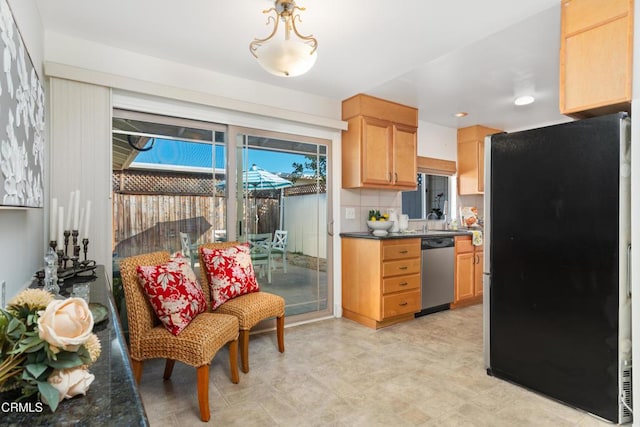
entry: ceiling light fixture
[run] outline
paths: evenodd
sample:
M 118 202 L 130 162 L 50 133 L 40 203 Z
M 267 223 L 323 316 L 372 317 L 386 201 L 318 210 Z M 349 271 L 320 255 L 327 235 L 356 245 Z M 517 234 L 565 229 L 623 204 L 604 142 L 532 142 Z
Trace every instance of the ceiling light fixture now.
M 305 11 L 305 8 L 297 6 L 294 0 L 275 0 L 275 6 L 262 12 L 267 14 L 275 11 L 275 15 L 268 16 L 267 25 L 273 22 L 273 30 L 269 36 L 263 39 L 255 38 L 250 44 L 250 52 L 264 69 L 270 73 L 278 76 L 291 77 L 302 75 L 311 69 L 317 60 L 317 41 L 312 35 L 304 36 L 299 32 L 296 26 L 296 20 L 301 22 L 300 16 L 295 10 Z M 280 20 L 285 29 L 278 33 Z
M 456 112 L 458 113 L 454 113 L 453 116 L 457 118 L 462 118 L 467 116 L 469 114 L 466 112 Z
M 528 105 L 534 102 L 535 98 L 533 96 L 527 95 L 523 95 L 525 96 L 521 96 L 517 97 L 514 101 L 515 106 L 521 106 Z

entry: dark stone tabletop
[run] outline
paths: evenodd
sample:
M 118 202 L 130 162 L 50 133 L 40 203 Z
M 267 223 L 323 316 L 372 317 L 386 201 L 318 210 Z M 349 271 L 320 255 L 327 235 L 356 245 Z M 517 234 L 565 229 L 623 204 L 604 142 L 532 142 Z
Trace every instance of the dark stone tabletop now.
M 94 325 L 94 331 L 100 340 L 102 349 L 100 357 L 88 370 L 96 376 L 88 391 L 86 396 L 78 396 L 60 403 L 54 414 L 47 405 L 42 405 L 42 412 L 37 411 L 36 400 L 14 411 L 10 404 L 13 400 L 9 394 L 0 395 L 0 425 L 5 426 L 150 426 L 134 379 L 121 326 L 103 266 L 98 266 L 94 274 L 89 273 L 65 280 L 60 293 L 64 296 L 69 296 L 73 283 L 90 282 L 90 303 L 100 303 L 108 308 L 108 319 Z

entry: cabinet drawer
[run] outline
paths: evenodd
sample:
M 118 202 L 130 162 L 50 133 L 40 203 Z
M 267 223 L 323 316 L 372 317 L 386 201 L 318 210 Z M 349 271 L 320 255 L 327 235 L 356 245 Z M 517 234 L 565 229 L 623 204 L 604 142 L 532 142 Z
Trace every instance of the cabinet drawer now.
M 456 238 L 455 241 L 455 249 L 456 253 L 474 252 L 474 247 L 472 243 L 472 238 L 463 237 L 461 238 Z
M 414 274 L 419 274 L 421 266 L 420 258 L 412 258 L 412 259 L 392 261 L 382 262 L 382 273 L 383 277 L 403 275 Z
M 399 259 L 412 258 L 416 258 L 420 257 L 420 245 L 414 241 L 400 244 L 395 244 L 391 245 L 387 244 L 383 246 L 383 261 L 395 260 Z
M 383 279 L 383 294 L 386 294 L 401 291 L 406 291 L 420 288 L 420 274 L 415 274 L 413 275 L 401 276 Z
M 420 290 L 405 292 L 382 297 L 382 314 L 383 319 L 404 314 L 414 313 L 420 311 L 421 300 L 420 295 Z

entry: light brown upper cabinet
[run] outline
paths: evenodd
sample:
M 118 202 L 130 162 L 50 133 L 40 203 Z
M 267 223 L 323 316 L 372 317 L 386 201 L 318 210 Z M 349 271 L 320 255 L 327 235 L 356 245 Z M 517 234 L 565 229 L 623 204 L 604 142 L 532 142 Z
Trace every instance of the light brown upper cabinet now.
M 630 111 L 632 83 L 633 17 L 633 0 L 562 0 L 562 7 L 560 66 L 560 112 L 578 119 L 621 111 Z
M 458 193 L 461 195 L 484 194 L 484 138 L 488 135 L 502 132 L 501 130 L 489 128 L 484 126 L 477 125 L 458 129 L 457 134 L 457 158 L 458 180 Z
M 397 190 L 415 190 L 417 186 L 416 180 L 417 172 L 417 133 L 418 109 L 362 94 L 343 100 L 342 107 L 342 119 L 348 121 L 348 130 L 342 132 L 342 188 L 371 188 Z

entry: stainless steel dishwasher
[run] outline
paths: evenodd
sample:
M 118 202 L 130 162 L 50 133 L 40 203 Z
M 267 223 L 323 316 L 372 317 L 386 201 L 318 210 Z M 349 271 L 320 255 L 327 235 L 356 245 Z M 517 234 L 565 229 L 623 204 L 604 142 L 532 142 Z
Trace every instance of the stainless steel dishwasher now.
M 455 241 L 453 237 L 423 237 L 421 247 L 421 293 L 422 299 L 421 310 L 416 316 L 423 315 L 443 310 L 449 309 L 449 304 L 454 300 L 454 251 Z

